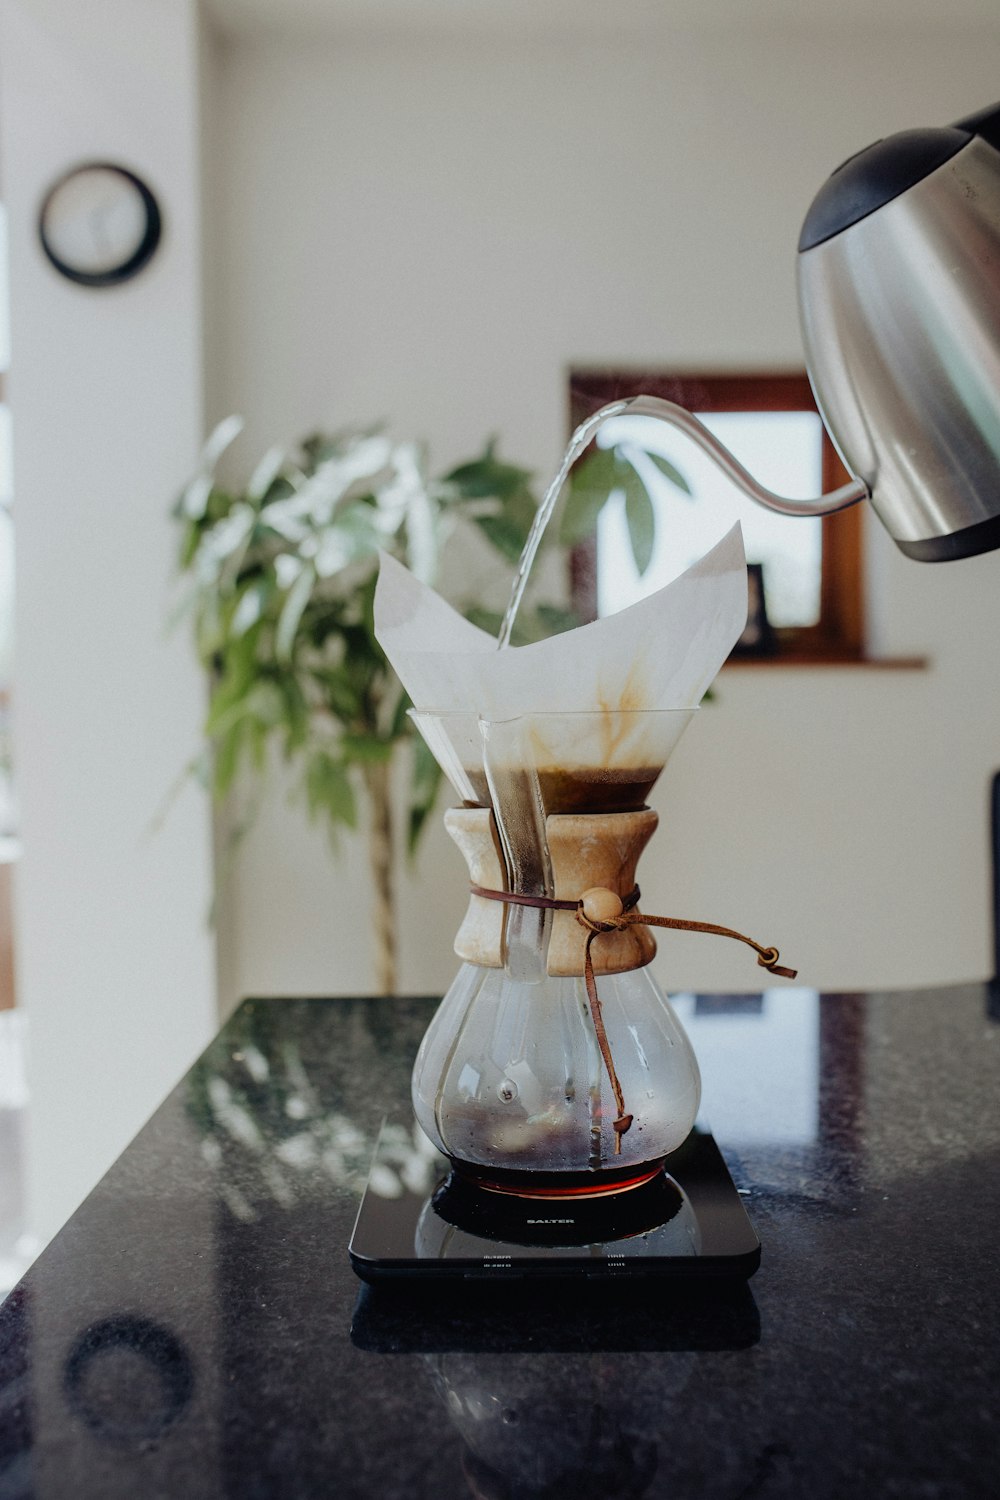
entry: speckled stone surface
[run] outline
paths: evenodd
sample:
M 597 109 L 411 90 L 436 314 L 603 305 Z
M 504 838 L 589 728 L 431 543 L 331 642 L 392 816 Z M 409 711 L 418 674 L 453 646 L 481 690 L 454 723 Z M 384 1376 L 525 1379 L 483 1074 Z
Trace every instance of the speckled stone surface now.
M 313 1000 L 247 1002 L 0 1309 L 0 1496 L 5 1500 L 313 1497 L 451 1500 L 455 1497 L 618 1497 L 956 1500 L 1000 1492 L 1000 1008 L 985 985 L 914 992 L 831 997 L 789 987 L 760 997 L 677 997 L 705 1077 L 704 1119 L 712 1126 L 763 1243 L 762 1268 L 745 1289 L 685 1293 L 662 1286 L 520 1295 L 514 1287 L 468 1295 L 363 1293 L 345 1253 L 382 1114 L 408 1095 L 409 1068 L 433 1001 Z

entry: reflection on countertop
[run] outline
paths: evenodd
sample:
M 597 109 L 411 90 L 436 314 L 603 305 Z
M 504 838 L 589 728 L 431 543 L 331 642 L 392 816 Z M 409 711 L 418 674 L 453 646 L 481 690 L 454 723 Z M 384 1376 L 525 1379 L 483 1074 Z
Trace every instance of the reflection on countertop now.
M 677 1007 L 701 1061 L 704 1109 L 763 1244 L 763 1265 L 749 1287 L 572 1290 L 375 1296 L 353 1276 L 345 1251 L 382 1118 L 407 1098 L 412 1059 L 434 1001 L 275 1000 L 246 1002 L 0 1309 L 0 1497 L 4 1500 L 316 1496 L 602 1496 L 695 1497 L 993 1496 L 1000 1449 L 988 1394 L 1000 1375 L 995 1235 L 1000 1209 L 1000 1030 L 986 985 L 841 997 L 788 989 L 754 997 L 677 997 Z M 422 1140 L 403 1128 L 383 1186 L 389 1194 L 427 1180 Z

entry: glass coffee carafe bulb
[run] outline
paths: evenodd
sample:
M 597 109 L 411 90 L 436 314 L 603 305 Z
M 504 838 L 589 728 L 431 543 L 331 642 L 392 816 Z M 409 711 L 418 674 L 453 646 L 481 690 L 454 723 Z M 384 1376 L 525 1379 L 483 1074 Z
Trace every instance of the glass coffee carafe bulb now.
M 694 1122 L 700 1098 L 700 1077 L 694 1053 L 672 1008 L 647 968 L 600 977 L 602 1012 L 618 1075 L 633 1120 L 617 1154 L 613 1121 L 617 1112 L 593 1026 L 582 977 L 549 977 L 535 985 L 512 979 L 504 970 L 463 965 L 421 1044 L 413 1075 L 413 1102 L 417 1120 L 433 1142 L 457 1164 L 487 1178 L 493 1173 L 613 1173 L 616 1179 L 636 1176 L 636 1167 L 658 1163 L 685 1140 Z

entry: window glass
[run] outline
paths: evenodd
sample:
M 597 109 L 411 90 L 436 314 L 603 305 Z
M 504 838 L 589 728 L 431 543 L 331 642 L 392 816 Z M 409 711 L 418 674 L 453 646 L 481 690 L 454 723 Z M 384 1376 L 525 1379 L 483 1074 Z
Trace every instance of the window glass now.
M 819 621 L 822 556 L 822 522 L 819 518 L 785 517 L 761 508 L 745 497 L 695 444 L 656 418 L 627 415 L 605 424 L 597 439 L 600 446 L 622 445 L 647 484 L 656 514 L 656 536 L 652 561 L 640 578 L 628 539 L 623 495 L 618 494 L 602 509 L 597 536 L 597 604 L 600 615 L 612 613 L 659 589 L 704 555 L 737 520 L 741 521 L 748 562 L 763 564 L 767 613 L 771 626 L 808 627 Z M 813 411 L 728 411 L 697 414 L 708 429 L 724 443 L 762 485 L 788 498 L 816 498 L 822 491 L 823 434 L 819 416 Z M 667 458 L 689 483 L 691 496 L 679 491 L 645 455 L 649 451 Z

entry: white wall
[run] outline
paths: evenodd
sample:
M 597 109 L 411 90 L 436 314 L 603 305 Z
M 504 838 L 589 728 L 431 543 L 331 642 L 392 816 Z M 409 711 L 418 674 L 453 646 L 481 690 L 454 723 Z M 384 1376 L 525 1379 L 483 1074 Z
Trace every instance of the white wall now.
M 29 1159 L 32 1229 L 45 1238 L 121 1149 L 208 1038 L 215 1018 L 213 944 L 205 922 L 211 891 L 209 821 L 200 797 L 188 786 L 157 833 L 149 832 L 166 794 L 196 746 L 204 688 L 185 639 L 166 640 L 167 590 L 174 548 L 167 508 L 200 445 L 202 425 L 197 17 L 194 0 L 100 0 L 4 0 L 0 88 L 3 191 L 11 216 L 12 369 L 18 581 L 15 752 L 24 852 L 17 876 L 19 997 L 30 1015 L 32 1108 Z M 144 275 L 117 290 L 85 291 L 59 278 L 44 260 L 36 239 L 36 209 L 48 185 L 69 167 L 91 157 L 130 165 L 149 181 L 164 210 L 164 243 Z
M 587 363 L 741 368 L 800 364 L 793 263 L 799 225 L 815 189 L 841 159 L 878 136 L 919 123 L 945 122 L 993 100 L 1000 75 L 1000 20 L 991 34 L 677 32 L 658 43 L 454 41 L 230 43 L 221 67 L 222 165 L 217 203 L 225 262 L 221 373 L 211 404 L 248 416 L 247 465 L 269 441 L 293 438 L 315 425 L 389 418 L 396 431 L 428 438 L 442 467 L 499 431 L 505 451 L 549 476 L 566 435 L 565 369 Z M 1000 760 L 1000 696 L 997 692 L 1000 559 L 987 558 L 936 569 L 905 562 L 879 533 L 870 546 L 875 645 L 892 654 L 927 653 L 927 672 L 762 670 L 723 673 L 718 703 L 701 714 L 655 796 L 665 825 L 642 868 L 647 909 L 720 920 L 777 942 L 807 981 L 828 987 L 930 983 L 987 972 L 986 780 Z M 318 834 L 276 794 L 244 851 L 230 894 L 232 972 L 227 1002 L 240 993 L 349 992 L 370 988 L 364 853 L 356 845 L 335 865 Z M 455 970 L 450 942 L 464 901 L 461 862 L 436 827 L 401 913 L 403 989 L 438 990 Z M 662 944 L 658 972 L 671 987 L 753 988 L 758 972 L 741 950 L 696 937 Z

